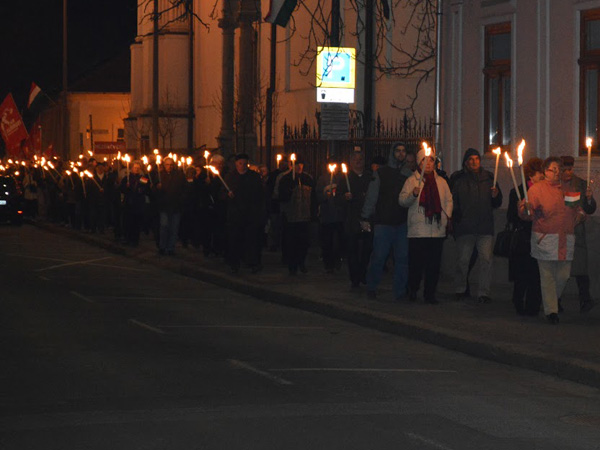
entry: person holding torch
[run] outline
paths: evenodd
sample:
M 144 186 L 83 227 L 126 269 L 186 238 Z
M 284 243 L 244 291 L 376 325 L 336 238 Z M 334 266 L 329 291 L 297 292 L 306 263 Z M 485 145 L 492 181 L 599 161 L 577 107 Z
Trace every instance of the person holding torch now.
M 575 250 L 574 257 L 571 268 L 571 276 L 575 278 L 578 286 L 580 305 L 580 312 L 585 313 L 589 311 L 595 304 L 590 292 L 590 278 L 588 272 L 588 255 L 586 237 L 585 221 L 583 221 L 575 227 Z M 589 180 L 585 180 L 574 174 L 574 167 L 575 159 L 571 156 L 561 156 L 563 166 L 561 176 L 561 186 L 566 198 L 574 198 L 573 204 L 578 204 L 588 216 L 595 213 L 597 206 L 593 194 Z
M 445 179 L 438 175 L 435 169 L 435 156 L 430 149 L 424 148 L 419 151 L 416 158 L 417 164 L 417 170 L 406 182 L 399 196 L 399 204 L 408 209 L 408 230 L 407 234 L 409 243 L 408 297 L 410 301 L 415 301 L 423 277 L 424 279 L 424 299 L 426 303 L 437 304 L 436 293 L 440 271 L 443 245 L 446 235 L 446 226 L 453 213 L 453 203 L 451 191 Z
M 457 247 L 456 299 L 460 300 L 466 296 L 469 274 L 469 265 L 474 249 L 477 249 L 479 270 L 477 299 L 479 303 L 487 303 L 491 302 L 490 293 L 492 270 L 494 231 L 494 217 L 493 210 L 500 207 L 502 203 L 502 193 L 498 185 L 493 184 L 494 174 L 482 168 L 480 154 L 476 149 L 470 148 L 465 153 L 463 159 L 463 170 L 459 171 L 452 175 L 450 184 L 453 197 L 454 211 L 452 221 L 453 232 Z
M 585 220 L 585 213 L 579 205 L 575 204 L 571 205 L 568 198 L 563 192 L 561 186 L 561 172 L 562 162 L 559 157 L 553 156 L 544 160 L 544 180 L 531 186 L 528 197 L 528 203 L 524 199 L 519 202 L 519 217 L 526 221 L 532 221 L 531 255 L 538 260 L 543 307 L 547 320 L 552 324 L 559 324 L 558 300 L 562 294 L 570 275 L 571 265 L 575 249 L 575 226 Z
M 342 204 L 336 192 L 340 185 L 340 178 L 337 169 L 339 165 L 338 161 L 330 158 L 327 165 L 327 170 L 318 178 L 315 191 L 318 203 L 319 219 L 319 237 L 323 262 L 326 273 L 331 274 L 337 268 L 339 269 L 341 258 L 341 250 L 343 243 L 343 221 Z
M 373 234 L 362 230 L 360 223 L 362 210 L 370 182 L 373 176 L 371 171 L 365 169 L 365 157 L 363 151 L 354 151 L 350 157 L 349 162 L 349 170 L 347 174 L 347 182 L 340 185 L 337 198 L 343 199 L 343 215 L 344 221 L 343 225 L 346 255 L 348 263 L 348 271 L 352 288 L 358 288 L 361 284 L 366 284 L 366 275 L 372 248 Z
M 249 157 L 246 153 L 235 154 L 235 169 L 226 175 L 224 183 L 228 190 L 227 197 L 227 255 L 226 260 L 234 274 L 238 272 L 243 261 L 249 265 L 252 274 L 258 273 L 262 268 L 261 254 L 262 246 L 261 234 L 266 220 L 266 212 L 265 193 L 259 173 L 249 169 Z

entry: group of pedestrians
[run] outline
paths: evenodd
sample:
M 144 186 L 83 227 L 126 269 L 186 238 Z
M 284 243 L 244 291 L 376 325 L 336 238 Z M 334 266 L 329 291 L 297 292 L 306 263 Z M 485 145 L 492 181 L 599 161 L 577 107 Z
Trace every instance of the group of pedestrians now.
M 86 163 L 89 178 L 63 169 L 63 177 L 50 177 L 30 165 L 20 174 L 29 216 L 35 216 L 35 203 L 42 191 L 52 216 L 74 228 L 103 233 L 110 226 L 119 240 L 136 247 L 143 232 L 153 234 L 160 255 L 173 255 L 177 242 L 203 250 L 205 257 L 222 256 L 234 274 L 246 265 L 253 274 L 262 270 L 262 250 L 281 251 L 281 260 L 291 275 L 308 272 L 306 258 L 311 239 L 311 221 L 318 221 L 321 256 L 326 273 L 334 273 L 345 258 L 352 289 L 365 284 L 368 298 L 378 300 L 378 288 L 386 270 L 392 271 L 394 300 L 418 301 L 419 293 L 427 304 L 438 304 L 437 290 L 445 238 L 452 236 L 456 244 L 455 301 L 471 296 L 470 273 L 476 261 L 477 302 L 490 303 L 494 238 L 494 210 L 502 206 L 503 196 L 492 173 L 482 168 L 480 152 L 470 147 L 464 154 L 462 168 L 448 177 L 432 152 L 424 148 L 413 154 L 402 141 L 392 144 L 387 160 L 377 157 L 368 166 L 361 150 L 350 155 L 347 166 L 336 160 L 329 161 L 329 169 L 316 179 L 306 173 L 303 158 L 282 158 L 271 173 L 265 166 L 250 167 L 248 154 L 236 154 L 228 161 L 216 153 L 211 159 L 181 170 L 170 156 L 164 159 L 159 170 L 136 161 L 125 167 L 118 159 L 110 166 L 90 158 Z M 514 282 L 513 301 L 517 314 L 537 315 L 542 307 L 549 322 L 558 324 L 562 292 L 569 277 L 575 276 L 580 292 L 580 308 L 583 313 L 594 307 L 587 268 L 584 221 L 597 208 L 590 185 L 573 174 L 574 157 L 533 158 L 524 165 L 527 183 L 510 192 L 507 219 L 510 228 L 519 232 L 509 258 L 509 279 Z

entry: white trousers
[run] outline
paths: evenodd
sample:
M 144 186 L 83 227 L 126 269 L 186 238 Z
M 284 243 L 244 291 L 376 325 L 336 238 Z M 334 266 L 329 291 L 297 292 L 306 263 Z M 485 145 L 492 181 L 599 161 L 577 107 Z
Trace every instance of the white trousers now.
M 572 261 L 538 260 L 538 264 L 540 275 L 541 291 L 545 316 L 554 313 L 558 313 L 558 298 L 560 298 L 565 287 L 570 277 L 571 265 Z

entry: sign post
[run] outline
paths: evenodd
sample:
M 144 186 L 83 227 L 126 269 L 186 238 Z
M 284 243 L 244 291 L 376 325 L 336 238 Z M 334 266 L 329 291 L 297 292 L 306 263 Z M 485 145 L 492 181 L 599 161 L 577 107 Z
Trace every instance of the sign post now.
M 317 47 L 317 54 L 316 92 L 317 102 L 321 103 L 321 139 L 330 141 L 328 158 L 335 156 L 335 146 L 337 140 L 347 140 L 349 136 L 349 104 L 354 103 L 354 92 L 356 84 L 356 52 L 355 48 L 333 47 Z

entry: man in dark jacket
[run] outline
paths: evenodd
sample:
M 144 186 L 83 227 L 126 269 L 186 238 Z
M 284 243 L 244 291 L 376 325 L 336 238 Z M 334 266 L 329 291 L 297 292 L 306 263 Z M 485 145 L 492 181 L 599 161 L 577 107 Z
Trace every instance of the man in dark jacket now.
M 581 221 L 575 228 L 575 251 L 573 261 L 571 267 L 571 276 L 576 278 L 579 292 L 580 310 L 583 313 L 587 312 L 595 306 L 595 302 L 592 298 L 590 292 L 590 278 L 588 272 L 588 258 L 586 236 L 585 221 Z M 586 180 L 574 175 L 573 170 L 575 161 L 572 156 L 560 156 L 563 163 L 561 178 L 561 185 L 564 192 L 575 193 L 579 193 L 581 199 L 577 202 L 588 216 L 595 213 L 597 205 L 592 190 L 588 185 Z M 559 307 L 563 307 L 562 306 L 559 299 Z
M 365 170 L 365 160 L 363 152 L 356 152 L 351 155 L 349 160 L 348 183 L 341 181 L 338 187 L 338 197 L 343 199 L 344 216 L 344 236 L 346 243 L 346 247 L 349 275 L 352 287 L 357 288 L 362 283 L 366 283 L 366 274 L 372 247 L 372 233 L 362 230 L 360 225 L 362 208 L 364 204 L 368 187 L 372 178 L 372 172 Z
M 456 294 L 457 298 L 462 298 L 467 289 L 469 264 L 474 248 L 477 248 L 479 265 L 478 290 L 478 302 L 487 303 L 491 300 L 489 295 L 491 282 L 493 250 L 494 226 L 493 210 L 501 206 L 502 202 L 502 194 L 498 186 L 493 186 L 493 174 L 481 167 L 480 152 L 470 147 L 465 153 L 463 160 L 463 169 L 451 176 L 451 189 L 454 203 L 453 222 L 453 230 L 457 247 L 457 265 Z
M 406 296 L 406 289 L 408 269 L 407 209 L 399 205 L 399 194 L 407 179 L 412 173 L 406 163 L 407 149 L 405 143 L 398 142 L 391 145 L 387 166 L 380 167 L 374 174 L 369 185 L 361 215 L 363 229 L 369 229 L 368 219 L 374 221 L 373 251 L 370 260 L 367 276 L 367 291 L 369 298 L 376 298 L 376 289 L 381 280 L 385 263 L 392 249 L 394 257 L 394 275 L 393 288 L 395 299 L 400 300 Z
M 309 244 L 309 225 L 316 212 L 316 197 L 314 188 L 315 184 L 313 178 L 308 174 L 304 172 L 304 163 L 300 157 L 292 166 L 292 170 L 281 177 L 278 189 L 283 225 L 283 243 L 282 252 L 286 257 L 290 275 L 296 275 L 298 270 L 303 273 L 307 273 L 306 260 Z
M 185 177 L 182 172 L 175 167 L 175 163 L 172 158 L 168 157 L 163 160 L 164 171 L 161 174 L 160 182 L 156 186 L 157 200 L 158 204 L 160 229 L 159 234 L 159 253 L 164 254 L 173 254 L 177 240 L 183 204 L 185 186 L 186 182 Z
M 225 176 L 225 181 L 230 190 L 227 195 L 228 199 L 227 206 L 227 230 L 228 240 L 227 261 L 234 273 L 239 271 L 241 261 L 246 262 L 251 268 L 252 273 L 256 273 L 261 270 L 261 233 L 264 226 L 266 214 L 265 192 L 260 175 L 256 172 L 249 170 L 248 163 L 248 154 L 237 154 L 235 158 L 235 169 Z

